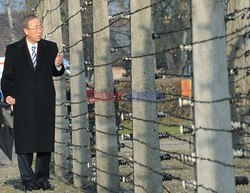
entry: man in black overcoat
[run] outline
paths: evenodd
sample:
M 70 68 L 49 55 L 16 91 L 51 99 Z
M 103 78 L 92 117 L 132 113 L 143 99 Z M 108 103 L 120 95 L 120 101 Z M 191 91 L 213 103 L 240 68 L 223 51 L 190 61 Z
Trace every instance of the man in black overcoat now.
M 15 149 L 17 156 L 21 179 L 25 189 L 31 191 L 35 189 L 41 189 L 45 190 L 53 188 L 48 180 L 49 176 L 49 166 L 51 158 L 51 154 L 54 150 L 55 130 L 55 90 L 53 82 L 53 76 L 58 76 L 63 75 L 64 71 L 62 54 L 58 54 L 58 49 L 56 43 L 42 39 L 42 35 L 43 29 L 40 20 L 34 15 L 28 15 L 23 20 L 23 29 L 25 37 L 17 42 L 7 46 L 6 50 L 4 68 L 1 83 L 1 88 L 8 104 L 13 105 L 14 113 L 14 133 Z M 35 171 L 32 170 L 33 153 L 36 153 L 36 162 Z

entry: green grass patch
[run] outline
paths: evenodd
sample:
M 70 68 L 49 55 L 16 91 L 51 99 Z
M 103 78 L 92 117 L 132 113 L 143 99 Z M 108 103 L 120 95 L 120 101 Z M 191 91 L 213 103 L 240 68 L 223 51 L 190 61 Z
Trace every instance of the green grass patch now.
M 180 131 L 178 127 L 169 127 L 162 125 L 159 126 L 159 131 L 162 132 L 167 132 L 171 134 L 176 135 L 180 134 Z

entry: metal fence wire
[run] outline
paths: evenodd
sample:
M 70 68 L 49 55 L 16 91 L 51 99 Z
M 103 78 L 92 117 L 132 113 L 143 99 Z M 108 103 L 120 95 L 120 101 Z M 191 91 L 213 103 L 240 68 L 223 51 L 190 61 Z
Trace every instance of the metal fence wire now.
M 180 1 L 174 0 L 145 0 L 129 2 L 130 9 L 121 11 L 111 16 L 107 12 L 113 1 L 41 0 L 33 10 L 43 21 L 45 39 L 56 41 L 60 50 L 70 60 L 70 73 L 60 78 L 54 79 L 57 91 L 56 110 L 56 150 L 54 154 L 53 165 L 55 174 L 71 181 L 76 187 L 101 193 L 108 192 L 196 192 L 200 193 L 209 192 L 239 192 L 246 193 L 250 189 L 248 181 L 250 171 L 249 160 L 250 135 L 249 124 L 249 43 L 249 2 L 244 4 L 236 1 L 213 1 L 199 0 L 187 1 L 189 9 L 175 15 L 169 22 L 174 22 L 182 16 L 189 20 L 189 25 L 157 32 L 153 27 L 152 9 L 162 6 L 167 10 Z M 173 56 L 178 51 L 187 56 L 191 66 L 191 72 L 187 74 L 167 70 L 156 73 L 155 58 L 162 54 Z M 114 25 L 120 34 L 124 33 L 124 25 L 129 25 L 129 41 L 122 45 L 111 45 L 110 38 L 112 34 L 111 29 Z M 188 34 L 188 40 L 184 43 L 181 38 L 173 47 L 167 46 L 161 50 L 153 46 L 158 41 L 166 41 L 166 37 L 179 36 L 184 33 Z M 118 63 L 129 69 L 131 75 L 125 79 L 113 79 L 112 68 Z M 191 91 L 189 96 L 182 96 L 180 82 L 188 79 Z M 93 46 L 90 63 L 86 50 L 87 42 L 91 42 Z M 92 20 L 90 31 L 82 29 L 82 21 Z M 94 73 L 93 85 L 85 81 Z M 130 52 L 119 52 L 125 49 Z M 123 88 L 129 88 L 129 93 Z

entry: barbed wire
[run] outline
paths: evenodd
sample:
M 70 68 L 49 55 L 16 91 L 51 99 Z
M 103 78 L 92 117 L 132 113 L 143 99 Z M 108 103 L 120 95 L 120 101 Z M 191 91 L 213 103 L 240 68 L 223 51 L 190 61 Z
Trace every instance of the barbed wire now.
M 53 9 L 48 9 L 45 11 L 45 15 L 42 16 L 41 20 L 42 24 L 44 20 L 48 15 L 49 14 L 50 14 L 60 8 L 60 7 L 64 1 L 65 0 L 60 0 L 59 5 Z
M 241 17 L 242 21 L 244 19 L 246 14 L 250 11 L 250 7 L 245 7 L 239 10 L 235 9 L 234 12 L 228 13 L 225 20 L 226 22 L 230 21 L 234 21 L 238 18 Z
M 41 4 L 42 3 L 40 2 L 44 0 L 39 0 L 37 5 L 32 9 L 33 13 L 36 13 L 37 10 Z
M 200 129 L 204 129 L 210 131 L 212 130 L 213 132 L 213 129 L 203 128 L 197 128 Z M 215 131 L 219 132 L 217 131 L 222 132 L 227 132 L 229 131 L 219 130 L 218 129 Z M 223 99 L 214 101 L 212 102 L 219 102 Z M 175 178 L 179 180 L 181 179 L 179 178 Z M 231 167 L 233 166 L 227 165 Z M 227 100 L 226 98 L 225 100 Z M 211 102 L 210 100 L 209 102 Z M 245 35 L 246 35 L 246 34 L 245 33 Z M 203 102 L 204 102 L 204 101 L 203 100 Z M 207 102 L 207 101 L 206 100 L 206 102 Z M 97 130 L 97 132 L 98 132 L 98 131 Z M 65 145 L 66 145 L 66 144 L 65 143 Z
M 45 36 L 45 37 L 50 36 L 54 33 L 60 28 L 65 25 L 68 25 L 69 21 L 74 17 L 76 16 L 83 11 L 86 10 L 89 5 L 92 5 L 92 1 L 86 1 L 86 3 L 82 6 L 80 8 L 77 12 L 67 18 L 66 20 L 56 27 L 52 31 L 47 33 Z M 51 12 L 46 11 L 49 13 Z M 60 5 L 59 6 L 60 8 Z
M 194 159 L 198 159 L 203 161 L 207 161 L 217 163 L 223 165 L 227 167 L 236 167 L 233 165 L 222 162 L 218 160 L 213 160 L 209 158 L 199 157 L 193 156 Z M 138 142 L 150 148 L 151 149 L 164 152 L 167 153 L 175 154 L 179 154 L 180 153 L 176 153 L 167 151 L 160 149 L 159 149 L 148 144 L 138 139 L 132 138 L 130 139 L 134 141 L 134 142 Z M 87 145 L 83 146 L 79 145 L 77 145 L 61 142 L 57 142 L 55 143 L 63 144 L 67 146 L 71 146 L 75 147 L 86 148 L 89 146 Z M 169 136 L 184 142 L 187 142 L 192 144 L 193 143 L 187 140 L 176 137 L 172 135 L 167 132 L 166 132 Z M 118 134 L 113 133 L 109 133 L 97 130 L 94 131 L 99 132 L 105 134 L 116 136 Z M 215 131 L 214 129 L 208 128 L 201 128 L 201 127 L 196 130 L 198 130 L 202 129 L 208 131 Z M 118 155 L 108 153 L 106 152 L 101 151 L 103 150 L 99 150 L 97 151 L 99 151 L 108 155 L 115 156 L 115 157 Z M 218 130 L 218 132 L 230 132 L 232 131 L 226 130 L 220 129 L 222 130 Z M 96 148 L 95 147 L 95 150 L 98 150 Z M 111 117 L 110 115 L 109 117 Z
M 111 63 L 101 64 L 96 64 L 92 67 L 94 68 L 106 66 L 108 66 L 123 60 L 130 60 L 138 58 L 141 58 L 149 56 L 154 56 L 165 52 L 169 52 L 175 50 L 180 49 L 180 46 L 170 48 L 160 51 L 148 54 L 137 55 L 137 56 L 124 57 L 116 59 L 115 60 L 110 62 Z M 240 29 L 235 30 L 235 31 L 225 35 L 213 37 L 211 38 L 198 41 L 194 42 L 190 44 L 192 46 L 198 44 L 200 44 L 208 42 L 219 39 L 222 39 L 233 35 L 245 29 L 247 27 L 245 26 Z M 78 40 L 80 41 L 68 47 L 70 48 L 74 46 L 83 40 Z M 86 69 L 84 69 L 84 70 L 78 73 L 78 74 L 82 73 L 86 71 Z M 69 75 L 72 76 L 77 76 L 75 75 Z M 247 26 L 248 28 L 250 25 Z M 104 27 L 105 29 L 107 28 L 105 27 Z M 99 30 L 98 32 L 100 32 Z M 95 33 L 94 31 L 93 33 Z M 249 33 L 248 31 L 247 33 Z M 182 74 L 181 76 L 183 76 Z M 97 31 L 96 32 L 97 34 Z
M 124 15 L 131 15 L 148 8 L 154 6 L 155 4 L 137 10 L 133 12 L 127 13 L 118 13 L 113 16 L 121 16 L 120 18 L 119 18 L 103 28 L 85 36 L 80 40 L 74 44 L 67 46 L 62 52 L 71 48 L 80 42 L 89 37 L 93 37 L 94 34 L 106 29 L 113 25 L 115 23 L 120 21 Z M 234 99 L 249 99 L 249 95 L 245 95 L 243 96 L 236 96 L 226 97 L 219 99 L 205 101 L 190 99 L 193 103 L 202 103 L 206 104 L 217 103 L 225 101 L 230 101 Z M 179 161 L 177 157 L 181 155 L 179 152 L 169 151 L 151 146 L 143 141 L 132 137 L 131 138 L 132 141 L 140 143 L 152 149 L 170 154 L 170 157 Z M 168 177 L 175 180 L 179 181 L 183 181 L 183 179 L 177 176 L 157 171 L 145 165 L 134 160 L 130 162 L 135 165 L 138 165 L 160 175 Z M 123 116 L 134 121 L 140 121 L 147 122 L 170 127 L 179 127 L 179 124 L 165 124 L 158 121 L 147 120 L 132 116 L 128 115 Z M 212 38 L 191 43 L 190 45 L 201 44 L 211 41 L 228 37 L 242 31 L 248 27 L 245 26 L 245 28 L 241 30 L 238 29 L 231 33 L 223 36 L 212 37 Z M 226 167 L 235 168 L 235 165 L 229 164 L 219 160 L 215 160 L 208 158 L 204 157 L 192 156 L 196 160 L 208 161 L 213 163 L 222 165 Z M 144 55 L 127 57 L 128 60 L 132 60 L 134 58 L 140 58 L 148 56 L 154 56 L 160 53 L 170 52 L 174 50 L 180 49 L 180 46 L 176 47 L 165 49 L 159 52 L 152 53 L 148 55 Z M 194 129 L 195 132 L 201 130 L 212 132 L 220 132 L 231 133 L 235 131 L 228 129 L 199 127 Z M 68 147 L 86 148 L 90 148 L 90 145 L 80 145 L 64 142 L 55 141 L 56 144 L 64 145 Z M 73 132 L 81 130 L 85 130 L 90 131 L 90 128 L 81 127 L 72 129 L 71 127 L 65 128 L 60 128 L 56 127 L 56 129 L 65 131 L 72 134 Z M 72 119 L 90 114 L 90 111 L 81 114 L 72 116 L 73 115 L 56 115 L 57 118 L 65 118 Z M 174 97 L 161 102 L 161 103 L 168 102 L 174 102 L 178 101 L 181 95 L 173 95 L 169 93 L 163 93 L 170 97 Z M 86 103 L 86 99 L 80 101 L 69 101 L 56 104 L 57 106 L 66 105 Z M 95 148 L 90 149 L 98 153 L 103 153 L 109 156 L 120 158 L 125 158 L 115 154 L 111 154 L 103 151 L 94 147 Z M 92 131 L 98 133 L 115 136 L 119 136 L 118 132 L 114 133 L 105 132 L 95 128 L 91 128 Z M 166 132 L 171 137 L 177 140 L 193 145 L 193 142 L 174 135 L 170 134 Z M 176 33 L 188 30 L 190 30 L 190 26 L 182 29 L 158 33 L 163 35 L 171 33 Z M 97 67 L 112 65 L 113 64 L 120 61 L 124 61 L 125 57 L 113 61 L 107 64 L 95 65 L 93 67 L 94 70 Z M 177 115 L 170 111 L 165 112 L 166 113 L 174 117 L 182 119 L 188 121 L 193 121 L 192 119 Z M 91 112 L 93 117 L 120 118 L 120 115 L 110 116 L 102 115 Z M 103 172 L 107 174 L 117 176 L 115 177 L 120 177 L 120 175 L 115 173 L 111 173 L 107 171 L 101 169 L 97 167 L 93 167 L 100 172 Z M 201 187 L 207 191 L 216 192 L 210 188 L 208 188 L 204 185 L 198 184 L 193 183 L 192 185 L 196 187 Z M 193 76 L 182 76 L 184 75 L 162 73 L 162 75 L 173 77 L 187 77 L 191 78 Z M 80 162 L 71 156 L 72 157 L 61 155 L 66 159 L 75 161 L 80 164 L 86 164 L 86 162 Z M 68 18 L 64 24 L 62 24 L 49 33 L 53 33 L 59 28 L 66 24 L 75 15 L 73 15 Z M 250 54 L 247 50 L 245 53 L 230 60 L 232 61 L 238 59 L 244 56 L 246 57 Z M 69 75 L 69 79 L 87 71 L 87 68 L 76 74 Z M 112 190 L 110 190 L 97 182 L 95 182 L 96 185 L 101 187 L 111 192 L 115 192 Z M 246 37 L 249 32 L 245 33 L 237 36 L 237 38 Z M 74 173 L 74 171 L 70 171 L 75 175 L 86 178 L 89 178 L 89 176 L 84 176 Z M 116 49 L 125 48 L 131 45 L 127 45 L 125 46 L 120 46 L 114 48 Z M 131 180 L 130 182 L 139 187 L 145 189 L 142 185 L 136 184 Z M 240 67 L 239 70 L 249 69 L 249 67 Z M 134 150 L 129 146 L 124 144 L 124 147 Z M 124 126 L 120 126 L 131 131 L 133 130 Z M 67 171 L 68 169 L 61 166 L 57 166 Z M 244 135 L 249 135 L 249 132 L 244 131 Z M 156 2 L 156 4 L 163 2 L 164 0 Z M 101 100 L 100 98 L 96 97 L 93 99 Z M 245 13 L 247 10 L 241 12 L 241 14 Z M 165 186 L 162 187 L 169 192 Z M 139 100 L 135 96 L 134 100 Z M 227 41 L 227 43 L 233 40 L 233 39 Z M 77 15 L 82 11 L 78 11 Z M 125 95 L 124 99 L 128 99 Z M 127 177 L 133 173 L 131 173 L 125 177 Z M 190 167 L 194 165 L 189 164 Z M 149 101 L 144 101 L 145 102 L 151 102 Z M 57 152 L 56 152 L 58 154 L 62 154 Z M 246 77 L 242 78 L 245 79 Z

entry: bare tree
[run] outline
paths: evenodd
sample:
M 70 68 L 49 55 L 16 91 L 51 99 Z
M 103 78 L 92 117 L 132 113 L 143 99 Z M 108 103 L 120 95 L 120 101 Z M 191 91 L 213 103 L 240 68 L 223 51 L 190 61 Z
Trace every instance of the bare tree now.
M 7 5 L 6 3 L 7 10 L 8 18 L 10 29 L 11 39 L 13 43 L 15 40 L 16 40 L 14 30 L 13 18 L 12 13 L 12 9 L 10 7 L 10 0 L 7 0 Z
M 155 51 L 161 53 L 156 55 L 156 62 L 158 67 L 162 67 L 167 69 L 169 73 L 174 73 L 181 74 L 187 62 L 187 57 L 188 57 L 187 53 L 184 54 L 179 50 L 174 49 L 174 50 L 166 52 L 161 51 L 166 50 L 176 47 L 180 46 L 182 44 L 187 44 L 190 39 L 190 32 L 188 29 L 190 26 L 190 0 L 176 1 L 172 1 L 168 0 L 157 4 L 155 0 L 151 3 L 156 3 L 153 7 L 154 32 L 160 35 L 160 39 L 155 39 L 155 44 L 156 48 Z

